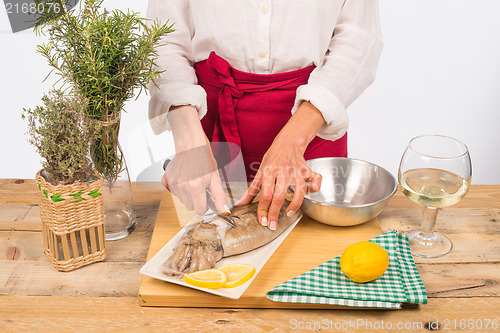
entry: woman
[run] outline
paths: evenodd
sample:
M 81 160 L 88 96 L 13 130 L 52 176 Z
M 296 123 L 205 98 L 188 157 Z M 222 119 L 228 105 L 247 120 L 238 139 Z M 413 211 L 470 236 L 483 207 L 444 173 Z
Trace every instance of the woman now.
M 276 229 L 279 211 L 284 201 L 287 188 L 292 184 L 296 190 L 286 213 L 291 215 L 299 208 L 307 191 L 318 191 L 321 185 L 321 176 L 308 168 L 304 160 L 321 157 L 347 156 L 347 135 L 348 119 L 345 109 L 373 82 L 382 47 L 378 11 L 378 1 L 374 0 L 238 0 L 149 0 L 148 17 L 175 22 L 176 31 L 165 38 L 167 45 L 159 48 L 159 67 L 165 71 L 151 91 L 149 110 L 153 131 L 159 133 L 170 127 L 173 133 L 177 153 L 198 148 L 196 158 L 187 154 L 173 160 L 168 167 L 161 181 L 190 209 L 200 214 L 206 211 L 205 189 L 209 189 L 219 211 L 227 211 L 226 200 L 219 177 L 213 164 L 207 141 L 224 141 L 238 145 L 241 149 L 248 177 L 253 181 L 237 205 L 248 204 L 260 192 L 258 214 L 259 222 L 272 230 Z M 200 166 L 211 166 L 208 171 L 200 171 Z

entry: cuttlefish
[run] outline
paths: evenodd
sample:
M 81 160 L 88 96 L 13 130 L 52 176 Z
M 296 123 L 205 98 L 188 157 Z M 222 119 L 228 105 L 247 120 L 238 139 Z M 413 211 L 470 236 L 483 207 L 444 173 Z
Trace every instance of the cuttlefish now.
M 232 227 L 221 218 L 217 216 L 207 221 L 198 221 L 187 226 L 186 230 L 173 250 L 173 254 L 164 262 L 164 274 L 181 278 L 185 274 L 215 267 L 216 263 L 223 258 L 251 251 L 269 243 L 277 237 L 295 221 L 301 212 L 297 212 L 287 217 L 286 210 L 290 202 L 286 200 L 280 211 L 276 230 L 272 231 L 267 227 L 261 225 L 258 220 L 257 215 L 258 202 L 232 209 L 230 216 L 236 224 L 236 228 Z

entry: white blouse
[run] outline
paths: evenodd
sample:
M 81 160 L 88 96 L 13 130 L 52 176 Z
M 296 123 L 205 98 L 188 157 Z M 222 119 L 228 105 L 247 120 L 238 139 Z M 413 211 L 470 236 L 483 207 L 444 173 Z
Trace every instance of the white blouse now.
M 344 135 L 348 126 L 348 117 L 345 110 L 374 80 L 382 46 L 377 0 L 149 0 L 148 17 L 153 19 L 158 18 L 164 23 L 168 18 L 176 30 L 161 41 L 168 44 L 158 48 L 159 58 L 157 62 L 159 68 L 165 71 L 156 82 L 160 89 L 150 84 L 149 116 L 154 133 L 160 133 L 168 128 L 166 113 L 173 105 L 190 105 L 195 106 L 201 119 L 207 111 L 205 90 L 197 82 L 193 64 L 208 58 L 211 51 L 228 61 L 231 66 L 241 71 L 263 74 L 278 73 L 301 69 L 313 64 L 317 66 L 311 74 L 308 83 L 298 88 L 292 114 L 296 111 L 302 101 L 309 101 L 322 112 L 325 122 L 317 136 L 334 141 Z

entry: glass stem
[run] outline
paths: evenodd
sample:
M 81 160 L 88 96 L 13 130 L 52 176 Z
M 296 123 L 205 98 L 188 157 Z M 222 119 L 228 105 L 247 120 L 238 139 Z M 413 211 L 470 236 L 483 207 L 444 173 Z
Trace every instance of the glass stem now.
M 430 207 L 426 207 L 424 206 L 423 210 L 422 221 L 421 232 L 421 236 L 424 238 L 430 239 L 435 238 L 433 234 L 439 209 L 438 208 Z

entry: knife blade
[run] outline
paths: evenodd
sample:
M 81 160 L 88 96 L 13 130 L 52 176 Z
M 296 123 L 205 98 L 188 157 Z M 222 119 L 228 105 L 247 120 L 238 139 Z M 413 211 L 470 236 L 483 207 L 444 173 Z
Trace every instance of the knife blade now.
M 220 217 L 227 223 L 232 226 L 232 227 L 237 228 L 237 227 L 233 219 L 228 215 L 222 213 L 216 208 L 215 203 L 211 196 L 209 191 L 207 189 L 206 191 L 206 195 L 207 207 L 214 213 Z

